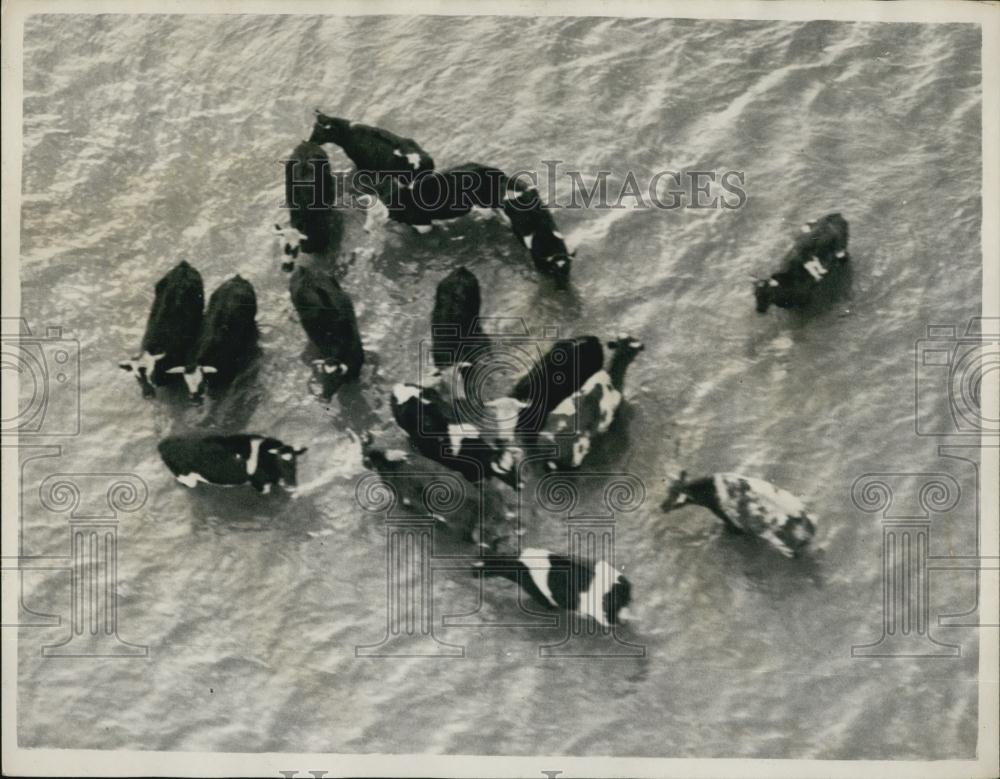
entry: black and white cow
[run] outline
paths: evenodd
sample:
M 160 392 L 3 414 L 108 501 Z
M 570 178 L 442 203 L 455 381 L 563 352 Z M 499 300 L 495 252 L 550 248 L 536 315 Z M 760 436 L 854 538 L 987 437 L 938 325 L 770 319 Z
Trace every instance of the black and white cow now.
M 487 479 L 472 484 L 451 468 L 415 452 L 374 446 L 370 435 L 365 435 L 362 445 L 363 463 L 365 467 L 379 474 L 383 482 L 391 488 L 398 504 L 419 515 L 430 516 L 447 526 L 459 538 L 493 549 L 520 533 L 516 525 L 516 513 L 500 491 Z
M 134 375 L 140 386 L 144 397 L 154 397 L 156 387 L 163 384 L 171 368 L 186 363 L 197 341 L 202 322 L 204 307 L 204 292 L 202 279 L 198 271 L 185 261 L 181 262 L 155 284 L 154 300 L 148 319 L 139 354 L 131 359 L 118 363 L 121 368 Z
M 848 265 L 850 258 L 847 250 L 848 238 L 848 223 L 838 212 L 802 225 L 801 233 L 783 260 L 781 269 L 766 279 L 755 281 L 756 311 L 764 314 L 771 304 L 785 309 L 799 307 L 809 304 L 821 291 L 834 289 L 831 283 L 841 282 L 841 273 Z
M 507 176 L 497 168 L 470 162 L 440 171 L 424 171 L 407 181 L 399 180 L 393 181 L 384 200 L 387 210 L 386 214 L 392 220 L 413 226 L 420 233 L 430 232 L 435 221 L 447 221 L 467 215 L 474 209 L 497 210 L 503 207 L 507 183 Z
M 458 419 L 454 405 L 446 402 L 435 388 L 418 386 L 413 384 L 398 384 L 393 387 L 390 404 L 394 419 L 409 436 L 417 450 L 425 456 L 459 472 L 470 481 L 475 482 L 487 477 L 493 477 L 519 490 L 518 469 L 524 452 L 516 446 L 498 446 L 489 440 L 478 427 Z
M 608 431 L 622 402 L 625 373 L 632 361 L 645 347 L 640 341 L 623 334 L 616 340 L 609 341 L 606 346 L 613 351 L 608 368 L 594 373 L 582 386 L 579 391 L 568 397 L 553 409 L 546 420 L 542 437 L 558 445 L 558 454 L 546 463 L 549 469 L 579 467 L 597 439 Z
M 481 303 L 480 287 L 476 276 L 463 266 L 451 272 L 437 285 L 434 305 L 431 317 L 432 347 L 432 360 L 440 369 L 464 360 L 463 345 L 470 339 L 476 339 L 479 331 L 478 325 Z
M 343 218 L 341 212 L 333 208 L 335 197 L 334 184 L 327 155 L 320 145 L 303 140 L 294 150 L 291 159 L 286 161 L 285 172 L 286 203 L 289 209 L 290 226 L 275 225 L 275 233 L 282 238 L 285 260 L 281 269 L 291 271 L 300 252 L 314 254 L 326 251 L 332 244 L 339 243 L 343 230 Z
M 384 182 L 378 177 L 409 179 L 416 174 L 434 169 L 433 159 L 413 140 L 380 128 L 352 122 L 342 118 L 325 115 L 316 109 L 316 118 L 310 140 L 314 145 L 331 143 L 339 146 L 354 164 L 358 172 L 374 177 L 370 183 L 372 191 L 383 191 Z
M 250 364 L 257 353 L 259 333 L 256 323 L 256 295 L 250 283 L 238 275 L 223 283 L 211 294 L 200 337 L 193 356 L 186 364 L 168 369 L 168 373 L 183 374 L 191 400 L 197 402 L 203 398 L 206 387 L 216 390 L 228 385 L 236 376 Z
M 563 235 L 559 232 L 551 213 L 541 201 L 537 188 L 516 180 L 510 184 L 504 199 L 504 212 L 516 237 L 525 245 L 530 252 L 536 268 L 539 272 L 552 278 L 557 288 L 562 289 L 568 287 L 572 261 L 576 253 L 568 250 Z
M 799 498 L 763 480 L 730 473 L 720 473 L 689 481 L 683 470 L 679 477 L 668 479 L 668 494 L 661 507 L 664 512 L 669 512 L 689 504 L 697 504 L 710 510 L 731 529 L 761 539 L 789 558 L 800 556 L 814 539 L 818 521 Z
M 548 414 L 565 399 L 577 391 L 593 374 L 602 369 L 604 361 L 604 353 L 600 340 L 594 336 L 583 336 L 573 339 L 564 339 L 556 341 L 546 354 L 515 384 L 509 396 L 527 404 L 519 413 L 517 427 L 518 432 L 535 433 L 540 431 Z
M 518 557 L 490 557 L 485 560 L 477 561 L 472 565 L 482 568 L 485 576 L 498 576 L 515 581 L 537 604 L 569 611 L 593 618 L 600 626 L 607 627 L 625 623 L 631 618 L 627 608 L 631 602 L 631 585 L 627 578 L 605 560 L 591 561 L 555 553 L 545 549 L 524 548 Z
M 289 287 L 292 300 L 305 331 L 322 356 L 312 361 L 313 381 L 320 389 L 319 394 L 328 400 L 346 381 L 358 380 L 364 360 L 364 352 L 352 301 L 333 277 L 320 271 L 299 266 L 292 274 Z
M 307 451 L 307 447 L 297 447 L 285 444 L 276 438 L 252 434 L 184 436 L 169 437 L 161 441 L 158 447 L 161 458 L 179 482 L 192 489 L 199 483 L 230 487 L 249 483 L 259 493 L 268 494 L 274 485 L 282 487 L 294 495 L 297 484 L 296 477 L 296 459 Z

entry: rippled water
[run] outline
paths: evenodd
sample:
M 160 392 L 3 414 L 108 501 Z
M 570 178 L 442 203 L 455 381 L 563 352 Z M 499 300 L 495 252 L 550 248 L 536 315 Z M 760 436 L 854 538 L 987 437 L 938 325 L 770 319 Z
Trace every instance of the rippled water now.
M 149 659 L 42 659 L 38 647 L 64 638 L 67 626 L 21 629 L 18 737 L 23 746 L 153 749 L 838 758 L 968 757 L 975 751 L 977 647 L 972 631 L 938 630 L 964 650 L 961 659 L 851 659 L 850 645 L 876 642 L 881 632 L 881 525 L 850 502 L 851 483 L 866 471 L 950 471 L 972 495 L 972 473 L 913 434 L 913 346 L 929 323 L 963 323 L 980 308 L 980 35 L 973 26 L 533 18 L 39 16 L 26 25 L 21 261 L 23 312 L 35 329 L 58 324 L 81 348 L 82 433 L 63 440 L 60 458 L 23 459 L 25 554 L 67 555 L 66 515 L 42 511 L 32 485 L 54 472 L 137 473 L 149 486 L 147 505 L 119 518 L 119 632 L 124 640 L 149 646 Z M 622 635 L 647 649 L 643 658 L 559 660 L 539 657 L 538 644 L 558 641 L 558 629 L 441 627 L 440 616 L 474 611 L 479 588 L 464 571 L 435 572 L 436 635 L 467 650 L 464 659 L 356 658 L 355 645 L 376 643 L 384 633 L 384 528 L 353 501 L 362 463 L 345 427 L 393 430 L 384 394 L 393 381 L 413 378 L 437 280 L 460 263 L 478 274 L 487 316 L 522 317 L 531 328 L 609 335 L 625 329 L 647 344 L 627 376 L 628 413 L 615 441 L 591 458 L 589 469 L 633 472 L 647 485 L 643 507 L 617 518 L 616 561 L 629 576 L 643 622 Z M 555 216 L 579 254 L 570 296 L 540 284 L 523 250 L 500 223 L 465 219 L 425 237 L 394 227 L 374 243 L 349 213 L 345 248 L 366 244 L 377 252 L 340 266 L 343 286 L 355 299 L 366 348 L 379 356 L 357 388 L 325 408 L 305 392 L 304 335 L 295 320 L 269 226 L 280 213 L 283 156 L 309 131 L 313 106 L 417 138 L 442 167 L 471 159 L 511 170 L 558 158 L 569 168 L 643 180 L 662 170 L 745 170 L 748 201 L 742 210 L 565 210 Z M 139 346 L 155 280 L 183 257 L 200 269 L 209 290 L 237 271 L 257 288 L 263 352 L 258 370 L 222 402 L 195 410 L 177 400 L 150 403 L 114 364 Z M 680 465 L 694 473 L 725 469 L 765 478 L 805 497 L 821 517 L 822 555 L 810 573 L 729 534 L 704 510 L 660 514 L 664 473 Z M 299 474 L 315 491 L 296 503 L 180 488 L 157 459 L 156 442 L 169 433 L 194 429 L 254 430 L 310 446 Z M 834 210 L 850 220 L 854 297 L 810 316 L 755 314 L 748 275 L 772 271 L 801 223 Z M 40 613 L 66 614 L 69 584 L 65 573 L 25 573 L 25 604 Z M 970 575 L 934 576 L 933 613 L 966 610 L 975 601 Z M 484 596 L 483 622 L 515 617 L 512 585 L 494 580 Z M 554 546 L 566 542 L 563 522 L 546 516 L 533 523 L 527 541 Z M 935 535 L 935 543 L 969 550 L 966 525 Z M 947 416 L 943 388 L 934 413 Z

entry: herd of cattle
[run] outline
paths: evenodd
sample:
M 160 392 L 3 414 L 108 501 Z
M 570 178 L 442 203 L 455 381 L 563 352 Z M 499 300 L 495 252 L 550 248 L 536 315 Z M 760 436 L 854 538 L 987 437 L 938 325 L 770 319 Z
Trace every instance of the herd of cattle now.
M 622 403 L 627 368 L 643 349 L 642 342 L 624 333 L 605 343 L 591 335 L 557 341 L 506 394 L 485 402 L 472 414 L 466 381 L 490 355 L 490 336 L 479 329 L 481 293 L 475 274 L 460 266 L 439 283 L 431 318 L 433 372 L 424 383 L 399 383 L 392 387 L 389 408 L 412 445 L 407 451 L 376 446 L 370 432 L 361 437 L 363 463 L 392 488 L 401 504 L 436 519 L 483 550 L 478 566 L 488 574 L 511 578 L 541 604 L 588 614 L 605 627 L 625 621 L 632 592 L 628 580 L 604 560 L 590 561 L 508 543 L 522 534 L 508 498 L 539 458 L 525 458 L 526 448 L 545 450 L 540 466 L 546 470 L 579 469 L 596 442 L 611 431 Z M 288 170 L 289 186 L 290 224 L 275 230 L 283 239 L 284 270 L 291 271 L 289 293 L 304 330 L 319 356 L 311 361 L 310 390 L 326 399 L 360 377 L 365 355 L 353 303 L 334 276 L 316 266 L 295 263 L 301 253 L 319 255 L 337 249 L 344 227 L 324 144 L 337 144 L 356 166 L 352 199 L 374 216 L 409 224 L 423 234 L 438 221 L 460 217 L 479 207 L 500 213 L 530 253 L 536 269 L 562 288 L 568 286 L 573 256 L 535 188 L 509 178 L 497 168 L 471 163 L 437 172 L 431 157 L 413 140 L 376 128 L 317 113 L 312 137 L 297 147 Z M 205 310 L 203 281 L 197 270 L 183 260 L 158 282 L 139 355 L 119 365 L 135 376 L 146 398 L 179 374 L 193 402 L 220 395 L 259 355 L 254 287 L 237 274 L 213 291 Z M 761 539 L 787 557 L 801 556 L 816 534 L 816 519 L 797 498 L 765 481 L 724 472 L 688 481 L 685 472 L 669 479 L 664 512 L 692 503 L 710 510 L 732 529 Z M 158 445 L 161 457 L 177 480 L 187 486 L 249 484 L 264 495 L 277 486 L 296 495 L 296 459 L 307 450 L 261 434 L 169 436 Z M 805 306 L 841 283 L 849 267 L 847 222 L 837 213 L 806 224 L 776 274 L 754 282 L 757 311 Z M 446 509 L 428 503 L 427 481 L 463 479 L 462 500 Z

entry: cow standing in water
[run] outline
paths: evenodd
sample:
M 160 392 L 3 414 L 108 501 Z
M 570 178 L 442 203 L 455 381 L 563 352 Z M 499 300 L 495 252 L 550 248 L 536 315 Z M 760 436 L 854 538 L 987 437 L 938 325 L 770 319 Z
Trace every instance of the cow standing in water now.
M 257 303 L 254 289 L 248 281 L 237 275 L 222 284 L 211 296 L 200 337 L 193 357 L 186 364 L 169 369 L 168 373 L 183 374 L 192 402 L 201 402 L 207 385 L 215 391 L 226 386 L 251 363 L 258 351 L 259 334 L 256 322 Z
M 322 356 L 312 361 L 314 380 L 321 389 L 320 393 L 324 399 L 329 399 L 345 381 L 358 380 L 364 360 L 364 352 L 353 305 L 350 298 L 333 277 L 316 270 L 298 267 L 292 275 L 289 287 L 292 300 L 305 331 Z
M 411 180 L 396 180 L 391 182 L 385 201 L 388 218 L 412 226 L 421 234 L 429 232 L 435 221 L 447 221 L 467 215 L 474 209 L 487 210 L 497 210 L 503 207 L 507 181 L 506 175 L 498 168 L 470 162 L 441 171 L 425 171 L 415 175 Z
M 574 393 L 554 408 L 546 420 L 542 437 L 559 445 L 559 453 L 546 464 L 550 469 L 579 467 L 589 452 L 594 442 L 608 432 L 622 403 L 625 373 L 633 360 L 644 348 L 643 343 L 622 333 L 617 339 L 608 342 L 607 346 L 613 353 L 608 367 L 595 373 Z
M 476 276 L 463 266 L 453 271 L 438 284 L 435 295 L 435 302 L 431 317 L 432 349 L 432 358 L 437 368 L 445 368 L 464 361 L 463 345 L 478 336 L 478 323 L 481 305 L 480 287 Z
M 535 433 L 540 432 L 549 413 L 564 400 L 576 392 L 595 373 L 602 369 L 604 361 L 604 351 L 599 339 L 594 336 L 584 336 L 573 339 L 557 340 L 550 349 L 515 385 L 510 394 L 511 398 L 526 404 L 519 412 L 516 427 L 517 431 L 523 433 Z
M 140 385 L 144 397 L 150 398 L 155 395 L 155 387 L 162 385 L 173 367 L 186 364 L 198 338 L 202 323 L 204 304 L 204 292 L 202 279 L 198 271 L 185 261 L 181 262 L 155 284 L 155 297 L 149 316 L 139 355 L 118 364 L 122 369 L 133 374 Z
M 516 556 L 491 556 L 472 565 L 483 570 L 484 575 L 509 579 L 520 587 L 538 604 L 549 608 L 570 611 L 589 617 L 604 628 L 625 623 L 632 618 L 628 610 L 632 594 L 629 580 L 604 559 L 593 561 L 575 556 L 571 557 L 540 548 L 525 548 Z
M 161 458 L 179 482 L 192 489 L 200 483 L 218 486 L 231 487 L 249 483 L 259 493 L 268 494 L 274 486 L 283 487 L 294 496 L 296 487 L 296 459 L 306 452 L 307 448 L 288 445 L 275 438 L 252 434 L 180 436 L 165 438 L 158 446 Z
M 355 166 L 358 174 L 363 174 L 367 179 L 364 189 L 371 191 L 384 191 L 383 186 L 391 178 L 398 177 L 407 182 L 416 174 L 434 169 L 434 161 L 413 139 L 402 137 L 381 128 L 352 122 L 342 118 L 325 115 L 317 109 L 315 122 L 309 141 L 314 144 L 334 144 L 340 147 Z
M 848 223 L 838 212 L 803 225 L 799 236 L 783 260 L 781 270 L 767 278 L 755 282 L 756 311 L 762 314 L 772 305 L 787 309 L 806 306 L 823 292 L 836 290 L 836 285 L 843 281 L 844 273 L 849 267 L 848 240 Z
M 282 265 L 282 270 L 291 271 L 300 252 L 312 254 L 321 253 L 339 244 L 343 231 L 343 217 L 340 211 L 333 208 L 336 194 L 328 157 L 322 146 L 304 140 L 294 150 L 291 159 L 287 161 L 285 170 L 286 202 L 290 210 L 290 225 L 286 227 L 276 224 L 274 232 L 282 238 L 285 260 Z
M 562 289 L 568 287 L 572 261 L 576 253 L 568 250 L 563 236 L 558 230 L 551 213 L 542 203 L 537 188 L 519 182 L 511 181 L 503 202 L 504 212 L 515 235 L 530 252 L 536 268 L 539 272 L 552 278 L 557 288 Z

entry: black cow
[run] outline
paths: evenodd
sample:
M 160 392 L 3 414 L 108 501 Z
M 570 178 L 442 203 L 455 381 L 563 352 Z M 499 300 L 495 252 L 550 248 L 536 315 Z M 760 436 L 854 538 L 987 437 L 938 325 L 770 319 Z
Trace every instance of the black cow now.
M 514 581 L 536 602 L 547 607 L 573 611 L 592 618 L 601 626 L 608 627 L 629 621 L 630 615 L 627 608 L 631 601 L 631 585 L 627 578 L 605 560 L 591 561 L 555 553 L 545 549 L 524 548 L 518 557 L 491 557 L 473 564 L 489 576 L 499 576 Z
M 315 143 L 303 141 L 294 150 L 285 167 L 286 203 L 290 210 L 290 227 L 275 226 L 275 231 L 283 240 L 284 255 L 288 258 L 282 265 L 282 270 L 291 271 L 300 252 L 316 254 L 326 251 L 331 245 L 339 243 L 343 230 L 343 217 L 339 210 L 334 209 L 335 190 L 328 157 L 325 151 Z
M 358 380 L 364 360 L 364 352 L 352 301 L 333 277 L 321 272 L 299 266 L 292 274 L 289 287 L 291 297 L 305 331 L 322 356 L 312 361 L 313 377 L 325 399 L 329 399 L 345 381 Z
M 155 396 L 155 387 L 164 383 L 171 367 L 185 365 L 200 333 L 204 307 L 204 292 L 202 279 L 198 271 L 185 261 L 181 262 L 155 284 L 155 296 L 138 356 L 119 363 L 120 368 L 134 374 L 146 398 Z
M 551 213 L 542 203 L 536 187 L 515 180 L 508 189 L 503 204 L 505 213 L 515 235 L 529 250 L 537 270 L 552 278 L 557 288 L 563 289 L 568 286 L 572 262 L 575 252 L 569 252 L 562 235 L 558 230 Z
M 238 275 L 225 282 L 211 294 L 201 334 L 193 357 L 184 365 L 170 368 L 168 373 L 183 374 L 192 401 L 201 401 L 206 385 L 215 390 L 227 385 L 250 363 L 257 352 L 259 334 L 255 319 L 257 309 L 255 292 L 251 284 Z
M 414 445 L 423 455 L 459 472 L 469 481 L 476 482 L 486 477 L 494 477 L 516 489 L 520 488 L 517 470 L 524 451 L 514 446 L 498 446 L 488 440 L 476 425 L 461 422 L 457 417 L 455 407 L 444 400 L 439 392 L 432 387 L 422 387 L 412 384 L 398 384 L 393 387 L 390 405 L 395 420 L 409 436 Z
M 316 144 L 331 143 L 340 146 L 356 167 L 357 172 L 373 177 L 371 182 L 375 191 L 382 191 L 383 179 L 399 176 L 405 180 L 420 172 L 434 169 L 433 159 L 412 139 L 402 137 L 381 128 L 351 122 L 342 118 L 327 116 L 317 109 L 315 123 L 309 142 Z
M 556 341 L 547 353 L 515 385 L 509 396 L 527 404 L 519 413 L 516 428 L 519 432 L 535 433 L 540 431 L 548 414 L 564 400 L 579 390 L 592 375 L 603 368 L 604 351 L 599 339 L 594 336 L 585 336 L 574 339 L 564 339 Z
M 463 266 L 453 271 L 439 283 L 436 289 L 435 302 L 431 317 L 432 353 L 434 364 L 440 368 L 448 367 L 464 360 L 463 343 L 478 336 L 479 332 L 478 322 L 481 304 L 480 286 L 475 275 Z
M 838 212 L 803 225 L 802 232 L 783 260 L 781 270 L 768 278 L 755 282 L 756 311 L 764 314 L 772 304 L 784 309 L 804 306 L 811 302 L 822 291 L 833 291 L 842 280 L 842 273 L 848 266 L 850 258 L 847 251 L 848 237 L 848 223 Z
M 160 442 L 158 449 L 162 459 L 178 481 L 193 489 L 199 482 L 220 486 L 234 486 L 250 483 L 259 493 L 268 494 L 273 485 L 281 486 L 294 495 L 296 486 L 296 458 L 307 451 L 306 447 L 296 447 L 284 444 L 279 439 L 253 434 L 185 436 L 169 437 Z
M 411 225 L 420 233 L 425 233 L 432 229 L 432 222 L 455 219 L 467 215 L 473 208 L 488 209 L 499 209 L 503 207 L 507 183 L 507 176 L 497 168 L 470 162 L 441 171 L 427 171 L 419 173 L 410 180 L 396 180 L 391 183 L 388 196 L 383 198 L 388 210 L 388 216 L 395 221 Z

